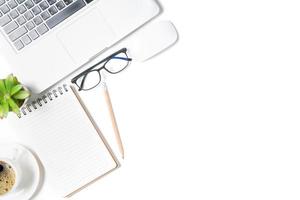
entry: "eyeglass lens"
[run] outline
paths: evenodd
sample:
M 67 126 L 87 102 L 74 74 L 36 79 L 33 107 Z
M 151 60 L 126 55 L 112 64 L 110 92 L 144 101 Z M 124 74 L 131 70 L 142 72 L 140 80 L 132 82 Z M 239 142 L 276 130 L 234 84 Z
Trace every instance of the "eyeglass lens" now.
M 117 73 L 121 71 L 125 68 L 126 68 L 129 63 L 127 59 L 128 59 L 127 55 L 125 53 L 121 53 L 113 57 L 105 64 L 105 68 L 110 72 L 113 73 Z
M 93 70 L 95 71 L 92 71 L 87 74 L 81 78 L 76 81 L 78 82 L 76 82 L 79 87 L 84 90 L 88 90 L 93 88 L 99 84 L 101 80 L 101 77 L 98 71 L 97 70 Z

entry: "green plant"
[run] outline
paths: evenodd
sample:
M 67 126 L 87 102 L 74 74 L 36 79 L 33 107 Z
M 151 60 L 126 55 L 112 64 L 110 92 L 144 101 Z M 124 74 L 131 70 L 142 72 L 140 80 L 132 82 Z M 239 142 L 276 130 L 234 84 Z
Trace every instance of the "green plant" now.
M 10 75 L 5 79 L 0 79 L 0 117 L 1 119 L 7 117 L 7 116 L 9 112 L 13 112 L 17 114 L 18 116 L 20 113 L 20 108 L 24 103 L 25 101 L 30 95 L 29 91 L 25 90 L 23 86 L 14 75 Z

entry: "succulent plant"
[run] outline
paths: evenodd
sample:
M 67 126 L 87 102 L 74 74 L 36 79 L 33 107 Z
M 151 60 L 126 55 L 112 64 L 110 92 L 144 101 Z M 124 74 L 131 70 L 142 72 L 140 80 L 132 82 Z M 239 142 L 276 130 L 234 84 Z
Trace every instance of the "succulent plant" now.
M 24 103 L 26 99 L 30 96 L 30 92 L 26 90 L 25 90 L 24 86 L 20 83 L 16 77 L 12 75 L 10 75 L 5 79 L 0 79 L 0 119 L 5 118 L 6 118 L 9 112 L 13 112 L 17 114 L 18 116 L 20 113 L 20 108 Z

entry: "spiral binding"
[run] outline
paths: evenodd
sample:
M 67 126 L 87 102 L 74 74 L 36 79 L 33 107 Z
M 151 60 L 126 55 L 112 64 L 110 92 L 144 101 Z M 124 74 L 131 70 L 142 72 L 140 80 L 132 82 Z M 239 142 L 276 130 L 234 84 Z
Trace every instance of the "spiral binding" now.
M 39 109 L 39 107 L 41 107 L 45 104 L 50 103 L 48 102 L 52 101 L 65 93 L 69 91 L 69 89 L 67 85 L 65 83 L 62 87 L 60 86 L 53 90 L 46 93 L 34 100 L 32 102 L 25 105 L 20 109 L 21 113 L 18 117 L 21 118 L 23 114 L 23 116 L 27 115 L 35 110 Z

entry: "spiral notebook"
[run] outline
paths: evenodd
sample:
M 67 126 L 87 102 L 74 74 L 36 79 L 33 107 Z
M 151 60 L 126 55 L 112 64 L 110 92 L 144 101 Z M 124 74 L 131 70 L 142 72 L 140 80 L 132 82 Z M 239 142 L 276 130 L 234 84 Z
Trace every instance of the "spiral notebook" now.
M 46 179 L 51 187 L 63 197 L 70 196 L 94 181 L 117 168 L 119 164 L 102 134 L 94 122 L 75 89 L 66 85 L 63 85 L 39 97 L 21 109 L 21 116 L 12 116 L 10 121 L 15 129 L 17 136 L 23 144 L 31 148 L 38 156 L 42 163 L 45 170 Z

